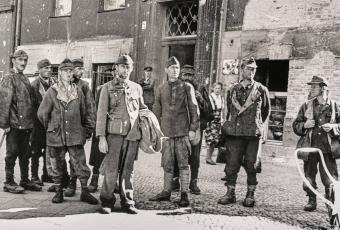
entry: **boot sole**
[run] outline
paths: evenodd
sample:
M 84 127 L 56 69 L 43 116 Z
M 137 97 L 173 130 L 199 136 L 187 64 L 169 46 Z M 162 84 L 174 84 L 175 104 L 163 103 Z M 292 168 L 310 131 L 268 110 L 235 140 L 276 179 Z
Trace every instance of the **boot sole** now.
M 20 191 L 12 191 L 9 189 L 4 187 L 3 190 L 5 192 L 11 193 L 14 194 L 20 194 L 24 193 L 24 190 Z
M 225 205 L 233 204 L 236 203 L 236 199 L 228 202 L 224 202 L 218 201 L 218 204 Z

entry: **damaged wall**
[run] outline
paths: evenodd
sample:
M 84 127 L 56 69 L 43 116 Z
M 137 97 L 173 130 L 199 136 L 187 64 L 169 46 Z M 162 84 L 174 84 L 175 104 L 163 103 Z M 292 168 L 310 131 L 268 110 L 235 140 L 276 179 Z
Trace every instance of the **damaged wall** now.
M 11 50 L 11 37 L 12 9 L 12 1 L 10 0 L 0 0 L 0 79 L 7 72 L 8 72 L 10 64 L 9 65 L 10 60 L 9 57 Z

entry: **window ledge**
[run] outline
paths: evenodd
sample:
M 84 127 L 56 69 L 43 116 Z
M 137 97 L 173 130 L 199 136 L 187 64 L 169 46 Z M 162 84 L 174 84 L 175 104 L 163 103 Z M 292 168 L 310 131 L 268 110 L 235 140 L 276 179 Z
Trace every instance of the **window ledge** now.
M 124 10 L 127 8 L 125 7 L 121 7 L 117 8 L 108 10 L 99 10 L 98 13 L 102 13 L 115 11 Z
M 49 16 L 49 18 L 68 18 L 72 16 L 70 15 L 63 15 L 59 16 Z

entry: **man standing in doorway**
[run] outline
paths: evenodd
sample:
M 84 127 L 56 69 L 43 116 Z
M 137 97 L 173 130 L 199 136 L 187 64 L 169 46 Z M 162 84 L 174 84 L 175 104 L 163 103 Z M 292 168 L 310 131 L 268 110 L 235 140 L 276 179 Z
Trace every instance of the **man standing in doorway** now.
M 154 69 L 150 66 L 148 66 L 144 68 L 144 73 L 143 77 L 140 81 L 139 83 L 142 87 L 143 91 L 143 96 L 145 105 L 146 105 L 151 111 L 153 106 L 154 100 L 154 80 L 152 74 L 152 70 Z
M 134 207 L 133 192 L 133 171 L 134 161 L 137 155 L 138 147 L 138 143 L 141 137 L 138 125 L 139 110 L 147 107 L 143 104 L 143 92 L 141 86 L 129 80 L 130 75 L 133 70 L 133 61 L 129 55 L 121 55 L 116 62 L 117 77 L 102 86 L 100 96 L 97 115 L 96 134 L 99 138 L 99 151 L 106 154 L 101 166 L 101 173 L 104 177 L 100 198 L 102 205 L 100 212 L 104 214 L 108 214 L 113 210 L 116 200 L 114 193 L 117 180 L 119 181 L 119 191 L 121 202 L 121 208 L 129 214 L 137 214 L 138 210 Z
M 3 129 L 6 136 L 6 145 L 5 168 L 6 179 L 3 188 L 5 192 L 16 193 L 22 193 L 24 190 L 41 191 L 41 187 L 29 180 L 29 157 L 30 159 L 29 142 L 31 132 L 34 126 L 34 121 L 36 114 L 34 107 L 35 100 L 33 90 L 27 77 L 23 73 L 27 65 L 28 57 L 27 53 L 22 50 L 17 50 L 12 56 L 13 69 L 2 79 L 0 87 L 0 127 Z M 14 171 L 15 163 L 17 158 L 19 158 L 19 163 L 21 176 L 21 180 L 19 186 L 14 180 Z
M 189 170 L 188 161 L 191 151 L 191 147 L 190 140 L 195 139 L 195 131 L 199 128 L 198 119 L 198 109 L 197 102 L 195 98 L 195 92 L 193 86 L 179 79 L 180 71 L 180 66 L 179 62 L 175 57 L 171 57 L 167 62 L 165 71 L 168 77 L 168 81 L 160 85 L 156 93 L 155 103 L 153 109 L 156 116 L 160 122 L 161 128 L 165 136 L 170 138 L 164 143 L 162 151 L 162 165 L 164 172 L 164 186 L 163 191 L 150 199 L 152 201 L 169 201 L 171 196 L 173 175 L 176 159 L 178 164 L 181 186 L 181 198 L 179 205 L 183 207 L 189 206 L 188 190 L 189 184 Z
M 263 132 L 265 127 L 264 124 L 270 113 L 270 103 L 268 89 L 260 83 L 254 81 L 254 78 L 257 66 L 253 57 L 249 59 L 244 59 L 241 66 L 241 81 L 232 86 L 229 90 L 227 96 L 227 108 L 228 110 L 226 120 L 221 130 L 226 140 L 225 144 L 230 154 L 227 155 L 226 176 L 227 193 L 217 202 L 224 205 L 236 202 L 235 189 L 237 177 L 242 164 L 247 174 L 247 183 L 248 187 L 246 196 L 243 202 L 243 206 L 248 207 L 253 207 L 255 203 L 254 194 L 256 187 L 258 183 L 257 178 L 257 173 L 255 166 Z

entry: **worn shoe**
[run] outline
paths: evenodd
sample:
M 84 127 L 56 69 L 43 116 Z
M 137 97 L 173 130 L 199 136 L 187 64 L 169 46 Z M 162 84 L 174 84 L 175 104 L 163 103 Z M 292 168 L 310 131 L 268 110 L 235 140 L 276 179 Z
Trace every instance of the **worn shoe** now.
M 235 203 L 236 203 L 235 188 L 235 186 L 229 186 L 231 185 L 227 186 L 227 193 L 218 200 L 218 203 L 224 205 Z
M 6 192 L 12 193 L 15 194 L 20 194 L 24 192 L 24 188 L 20 186 L 15 182 L 13 181 L 9 181 L 11 182 L 5 182 L 4 184 L 3 191 Z
M 64 200 L 63 194 L 63 190 L 60 185 L 56 185 L 56 191 L 54 197 L 52 199 L 52 203 L 62 203 Z
M 56 192 L 56 185 L 52 185 L 46 190 L 49 192 Z
M 53 179 L 51 179 L 53 178 L 45 174 L 44 173 L 41 177 L 42 182 L 50 183 L 54 183 Z
M 133 205 L 122 205 L 122 210 L 127 213 L 130 214 L 138 214 L 138 209 L 134 207 L 136 206 Z
M 309 198 L 308 202 L 304 207 L 304 211 L 312 212 L 312 211 L 316 210 L 317 206 L 316 196 L 309 196 Z
M 245 198 L 243 202 L 243 206 L 246 207 L 254 207 L 255 203 L 254 194 L 255 190 L 255 186 L 248 186 L 247 193 Z
M 32 177 L 31 180 L 32 182 L 40 186 L 44 186 L 44 183 L 40 180 L 38 176 L 34 177 Z
M 163 190 L 162 192 L 153 197 L 149 198 L 149 201 L 170 201 L 171 193 Z
M 197 185 L 197 179 L 194 179 L 190 181 L 189 188 L 190 193 L 197 195 L 198 195 L 202 192 L 201 191 Z
M 73 197 L 75 194 L 76 190 L 76 186 L 77 178 L 71 178 L 69 185 L 65 191 L 64 195 L 67 197 Z
M 41 191 L 42 189 L 42 187 L 35 183 L 29 180 L 25 180 L 27 181 L 20 181 L 19 185 L 25 189 L 25 190 L 36 191 Z
M 98 188 L 98 184 L 99 174 L 93 174 L 91 180 L 91 181 L 88 187 L 90 193 L 94 193 L 96 192 Z
M 93 196 L 90 193 L 88 189 L 89 188 L 82 188 L 82 189 L 80 197 L 80 201 L 82 201 L 93 205 L 97 205 L 98 204 L 98 200 Z
M 177 178 L 173 178 L 171 186 L 172 186 L 172 191 L 177 192 L 180 190 L 180 181 L 179 177 L 175 177 Z
M 216 165 L 216 161 L 215 163 L 212 159 L 206 159 L 206 163 L 210 165 Z
M 180 207 L 188 207 L 190 203 L 189 201 L 188 194 L 187 192 L 182 192 L 181 194 L 181 198 L 179 204 Z

